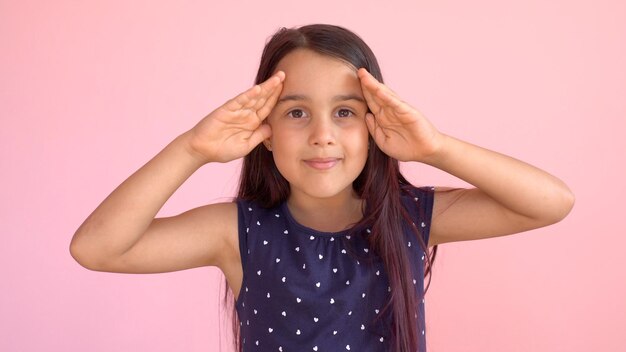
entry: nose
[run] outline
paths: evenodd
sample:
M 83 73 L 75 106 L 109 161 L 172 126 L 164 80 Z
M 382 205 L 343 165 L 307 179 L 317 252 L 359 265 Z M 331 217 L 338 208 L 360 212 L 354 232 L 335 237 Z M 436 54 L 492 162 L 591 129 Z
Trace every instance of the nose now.
M 310 125 L 311 130 L 309 137 L 309 144 L 317 146 L 323 146 L 334 145 L 336 142 L 336 133 L 334 124 L 330 118 L 320 118 L 316 119 L 314 118 Z

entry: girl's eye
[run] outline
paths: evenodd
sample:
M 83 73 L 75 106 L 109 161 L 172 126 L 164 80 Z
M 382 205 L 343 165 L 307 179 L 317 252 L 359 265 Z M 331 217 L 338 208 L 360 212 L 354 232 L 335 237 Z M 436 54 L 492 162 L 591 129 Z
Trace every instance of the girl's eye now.
M 338 114 L 338 116 L 343 118 L 352 116 L 353 114 L 353 112 L 347 109 L 340 109 L 337 114 Z
M 288 117 L 289 116 L 293 118 L 300 118 L 304 117 L 304 113 L 302 110 L 298 109 L 294 109 L 288 113 Z

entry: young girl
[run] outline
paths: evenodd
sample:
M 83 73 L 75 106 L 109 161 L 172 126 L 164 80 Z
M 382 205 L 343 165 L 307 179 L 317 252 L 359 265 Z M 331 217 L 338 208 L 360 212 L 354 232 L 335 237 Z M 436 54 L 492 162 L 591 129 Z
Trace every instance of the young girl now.
M 556 177 L 520 161 L 462 141 L 438 131 L 425 117 L 385 86 L 374 54 L 358 36 L 344 28 L 328 25 L 313 25 L 279 30 L 264 47 L 255 86 L 225 103 L 177 138 L 111 193 L 78 229 L 71 243 L 71 254 L 81 265 L 92 270 L 129 273 L 168 272 L 209 265 L 222 269 L 235 302 L 238 350 L 254 351 L 425 351 L 424 302 L 424 278 L 430 275 L 438 244 L 502 236 L 553 224 L 564 218 L 573 206 L 574 196 L 565 184 Z M 239 192 L 235 202 L 206 205 L 173 217 L 155 218 L 158 211 L 182 183 L 204 164 L 234 160 L 244 156 Z M 465 180 L 477 188 L 458 189 L 413 186 L 399 173 L 398 160 L 426 163 Z

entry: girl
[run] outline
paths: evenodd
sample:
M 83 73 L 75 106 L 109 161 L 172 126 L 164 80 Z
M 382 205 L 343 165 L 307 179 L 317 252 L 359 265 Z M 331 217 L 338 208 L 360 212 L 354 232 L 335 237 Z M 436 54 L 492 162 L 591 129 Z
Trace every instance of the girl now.
M 358 36 L 344 28 L 328 25 L 311 25 L 278 31 L 265 46 L 254 87 L 226 102 L 176 139 L 111 193 L 77 230 L 70 247 L 73 258 L 90 270 L 130 273 L 158 273 L 211 265 L 223 270 L 238 313 L 234 321 L 238 349 L 249 351 L 425 351 L 424 304 L 424 278 L 429 277 L 439 243 L 472 240 L 516 233 L 552 224 L 564 218 L 574 205 L 574 195 L 558 178 L 520 161 L 462 141 L 438 131 L 425 117 L 385 86 L 374 54 Z M 178 187 L 200 167 L 211 162 L 226 162 L 244 157 L 239 192 L 235 202 L 206 205 L 173 217 L 154 218 L 159 210 Z M 475 189 L 414 187 L 399 173 L 398 160 L 420 162 L 439 168 L 472 184 Z

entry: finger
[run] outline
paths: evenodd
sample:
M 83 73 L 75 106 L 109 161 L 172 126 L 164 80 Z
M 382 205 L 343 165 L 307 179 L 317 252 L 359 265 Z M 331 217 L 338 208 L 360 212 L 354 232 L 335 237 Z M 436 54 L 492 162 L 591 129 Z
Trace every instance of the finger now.
M 374 93 L 372 90 L 372 86 L 370 80 L 371 75 L 369 75 L 365 69 L 361 68 L 358 72 L 362 89 L 363 94 L 369 107 L 371 111 L 376 112 L 380 111 L 380 104 L 376 101 L 374 97 Z
M 260 84 L 261 89 L 260 96 L 266 97 L 272 94 L 277 87 L 281 85 L 285 77 L 285 73 L 282 71 L 278 71 L 265 81 Z
M 366 81 L 366 84 L 371 86 L 372 88 L 376 87 L 386 92 L 390 95 L 398 99 L 400 99 L 399 97 L 393 90 L 383 83 L 379 81 L 370 73 L 364 68 L 360 68 L 358 74 L 361 77 Z
M 390 94 L 391 93 L 381 89 L 377 91 L 375 96 L 377 101 L 379 101 L 381 105 L 385 106 L 389 106 L 397 112 L 405 112 L 406 109 L 403 104 L 404 104 L 400 99 Z
M 410 110 L 409 106 L 405 103 L 390 89 L 385 85 L 379 82 L 368 72 L 364 69 L 359 69 L 359 76 L 362 77 L 363 87 L 364 85 L 363 93 L 371 99 L 372 103 L 371 105 L 377 108 L 376 110 L 370 109 L 374 112 L 378 112 L 382 108 L 387 106 L 393 109 L 397 113 L 401 114 L 408 113 Z
M 257 113 L 258 116 L 263 120 L 268 117 L 271 112 L 275 106 L 278 99 L 281 93 L 283 85 L 282 84 L 278 86 L 277 86 L 275 90 L 271 96 L 266 100 L 262 106 L 258 108 Z
M 363 94 L 368 101 L 371 105 L 373 111 L 377 111 L 381 109 L 385 105 L 385 101 L 380 98 L 384 97 L 384 94 L 382 86 L 378 81 L 374 81 L 374 77 L 369 76 L 362 80 L 363 84 Z
M 278 71 L 277 73 L 261 85 L 262 91 L 256 103 L 253 108 L 254 110 L 258 110 L 265 105 L 267 101 L 277 94 L 279 94 L 282 90 L 285 73 L 282 71 Z
M 264 93 L 269 95 L 284 79 L 285 75 L 283 71 L 279 71 L 262 83 L 254 86 L 230 100 L 225 105 L 226 108 L 232 111 L 252 107 L 256 104 L 258 97 L 263 95 Z
M 285 78 L 285 74 L 284 71 L 278 71 L 275 73 L 266 80 L 260 84 L 261 88 L 271 90 L 273 86 L 274 87 L 283 82 Z
M 367 127 L 370 133 L 373 137 L 375 141 L 379 146 L 383 143 L 387 136 L 384 133 L 383 129 L 379 126 L 377 121 L 374 115 L 370 113 L 367 113 L 365 118 Z
M 249 143 L 250 149 L 254 148 L 256 146 L 264 140 L 270 137 L 272 133 L 271 131 L 271 127 L 267 124 L 262 124 L 253 132 L 249 139 Z
M 256 85 L 252 87 L 226 102 L 224 106 L 227 110 L 234 111 L 240 110 L 254 98 L 258 93 L 261 89 L 259 85 Z
M 385 85 L 381 83 L 366 70 L 362 68 L 359 71 L 359 76 L 361 79 L 363 93 L 370 106 L 370 110 L 377 114 L 387 105 L 386 99 L 382 99 L 392 93 Z
M 276 90 L 282 90 L 282 83 L 285 77 L 285 73 L 282 71 L 278 71 L 268 79 L 260 85 L 261 91 L 256 102 L 251 108 L 257 110 L 264 106 L 267 100 L 276 93 Z
M 367 88 L 371 95 L 376 96 L 378 92 L 382 92 L 386 95 L 401 100 L 399 96 L 392 90 L 386 85 L 380 82 L 366 70 L 363 67 L 359 72 L 359 76 L 360 76 L 364 86 Z

